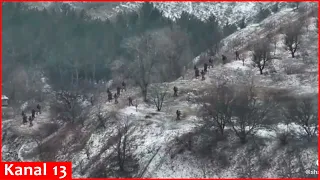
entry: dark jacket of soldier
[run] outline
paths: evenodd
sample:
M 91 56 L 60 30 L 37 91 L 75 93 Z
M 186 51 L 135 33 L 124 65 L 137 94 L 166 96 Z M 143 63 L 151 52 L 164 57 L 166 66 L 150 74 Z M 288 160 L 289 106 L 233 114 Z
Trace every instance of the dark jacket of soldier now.
M 173 89 L 174 91 L 174 96 L 177 96 L 178 89 L 175 85 Z
M 209 63 L 209 69 L 211 65 L 212 68 L 213 66 L 213 60 L 210 56 Z
M 199 69 L 197 69 L 199 68 L 195 69 L 195 77 L 199 77 Z
M 32 118 L 36 117 L 35 116 L 35 112 L 37 112 L 33 109 L 32 108 L 31 115 L 32 113 Z
M 25 114 L 23 117 L 23 124 L 27 123 L 28 122 L 27 117 Z
M 129 103 L 129 106 L 135 106 L 133 104 L 133 100 L 130 96 L 128 99 Z
M 222 60 L 224 64 L 226 63 L 227 59 L 227 57 L 223 55 L 222 56 Z
M 205 74 L 204 70 L 201 70 L 202 81 L 203 80 L 205 80 Z
M 180 120 L 181 113 L 178 109 L 176 112 L 177 118 L 177 120 Z
M 123 80 L 122 84 L 122 88 L 125 92 L 126 90 L 126 84 Z
M 204 63 L 204 72 L 207 72 L 208 64 L 206 63 Z
M 39 103 L 37 106 L 37 108 L 39 113 L 41 114 L 41 107 Z
M 118 96 L 116 92 L 114 95 L 115 102 L 117 105 L 118 101 Z

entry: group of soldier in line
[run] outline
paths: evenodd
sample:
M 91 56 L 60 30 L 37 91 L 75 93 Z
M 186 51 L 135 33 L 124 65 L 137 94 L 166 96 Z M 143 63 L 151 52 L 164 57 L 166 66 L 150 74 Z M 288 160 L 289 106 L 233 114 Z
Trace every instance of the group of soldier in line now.
M 116 90 L 117 92 L 113 94 L 112 93 L 108 87 L 107 91 L 108 97 L 108 102 L 111 102 L 113 98 L 116 105 L 117 103 L 118 105 L 118 99 L 121 93 L 121 92 L 126 91 L 126 83 L 123 81 L 120 88 L 120 86 L 117 86 Z M 198 79 L 201 73 L 202 79 L 203 80 L 205 80 L 205 75 L 210 67 L 213 68 L 213 60 L 211 57 L 208 61 L 208 63 L 204 63 L 204 66 L 200 73 L 200 71 L 195 64 L 194 68 L 195 74 L 195 78 Z M 32 122 L 35 118 L 36 113 L 37 114 L 41 114 L 41 107 L 39 103 L 36 107 L 37 109 L 37 111 L 34 109 L 31 110 L 31 116 L 27 117 L 27 116 L 23 110 L 22 112 L 23 124 L 29 123 L 28 122 L 29 119 L 30 127 L 34 125 L 33 124 Z M 136 103 L 136 105 L 133 104 L 133 98 L 129 96 L 128 98 L 129 106 L 138 106 L 138 103 Z M 179 120 L 181 119 L 181 112 L 180 110 L 176 110 L 176 119 Z M 175 85 L 173 89 L 174 93 L 174 97 L 177 97 L 178 95 L 178 89 Z M 226 60 L 227 60 L 226 56 L 222 55 L 222 60 L 225 65 Z M 239 56 L 239 54 L 236 50 L 236 59 L 240 59 Z
M 205 74 L 207 73 L 208 69 L 208 68 L 212 67 L 213 69 L 213 60 L 211 57 L 208 61 L 208 63 L 204 63 L 204 67 L 200 72 L 199 67 L 198 69 L 196 65 L 194 65 L 195 77 L 197 80 L 199 77 L 201 73 L 201 75 L 202 79 L 200 80 L 205 80 Z M 225 64 L 227 60 L 227 57 L 224 55 L 222 55 L 222 60 L 223 64 Z M 235 52 L 236 56 L 236 60 L 238 60 L 239 59 L 240 61 L 239 55 L 238 51 Z
M 123 81 L 120 88 L 120 86 L 117 86 L 116 90 L 117 92 L 113 94 L 108 87 L 107 91 L 108 97 L 108 102 L 111 102 L 114 98 L 114 103 L 117 104 L 118 104 L 118 98 L 120 97 L 121 93 L 121 92 L 126 91 L 126 83 Z M 127 105 L 131 106 L 136 106 L 137 109 L 138 103 L 134 104 L 136 105 L 133 104 L 133 99 L 130 95 L 128 98 L 128 100 L 129 104 Z
M 27 124 L 29 120 L 30 127 L 33 126 L 33 120 L 34 120 L 36 115 L 41 114 L 41 108 L 40 104 L 36 104 L 38 105 L 36 107 L 37 111 L 33 108 L 31 111 L 31 116 L 28 117 L 25 112 L 24 109 L 22 112 L 22 114 L 21 112 L 23 122 L 21 123 L 26 124 Z
M 111 102 L 114 97 L 115 103 L 116 104 L 118 104 L 118 99 L 122 91 L 126 91 L 126 84 L 123 80 L 122 85 L 122 87 L 119 86 L 115 89 L 117 89 L 117 92 L 113 94 L 112 93 L 108 87 L 107 91 L 108 97 L 108 102 Z M 200 73 L 199 69 L 195 66 L 194 67 L 195 73 L 195 77 L 197 80 L 201 73 L 202 79 L 203 80 L 205 80 L 205 75 L 208 71 L 208 68 L 213 68 L 213 60 L 211 57 L 208 61 L 208 63 L 204 63 L 204 66 L 203 71 L 202 69 Z M 128 97 L 129 106 L 138 106 L 138 103 L 136 103 L 136 105 L 133 104 L 133 100 L 132 97 Z M 181 118 L 181 112 L 180 110 L 176 110 L 176 120 L 180 120 Z M 177 97 L 178 95 L 178 87 L 174 86 L 173 90 L 174 92 L 174 97 Z M 222 55 L 222 60 L 225 65 L 227 59 L 225 55 Z M 239 59 L 239 54 L 236 50 L 236 58 Z
M 108 97 L 108 102 L 111 102 L 114 97 L 115 103 L 116 104 L 118 104 L 118 99 L 121 93 L 121 92 L 126 91 L 126 84 L 123 80 L 122 85 L 122 87 L 118 86 L 117 86 L 116 90 L 117 88 L 117 92 L 113 94 L 112 93 L 108 87 L 107 91 Z
M 195 78 L 198 79 L 200 75 L 201 72 L 201 78 L 202 76 L 201 80 L 205 80 L 205 75 L 208 71 L 208 68 L 213 68 L 213 60 L 211 56 L 208 61 L 208 63 L 204 63 L 203 68 L 200 73 L 199 67 L 198 69 L 196 65 L 194 67 L 195 74 Z M 179 110 L 176 111 L 176 117 L 177 115 L 176 119 L 179 120 L 180 120 L 181 116 L 181 111 Z M 178 96 L 178 89 L 175 85 L 173 89 L 174 91 L 174 96 Z M 224 65 L 227 61 L 227 57 L 224 55 L 222 55 L 222 61 Z M 236 56 L 236 60 L 240 60 L 239 52 L 237 50 L 235 53 Z

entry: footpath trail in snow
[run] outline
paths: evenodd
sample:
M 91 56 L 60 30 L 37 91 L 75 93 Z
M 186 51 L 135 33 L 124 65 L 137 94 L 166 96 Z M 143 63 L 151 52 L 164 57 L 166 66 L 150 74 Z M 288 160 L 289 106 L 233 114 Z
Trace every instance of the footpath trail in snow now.
M 36 115 L 35 119 L 33 121 L 33 126 L 30 127 L 29 124 L 30 126 L 29 122 L 25 124 L 22 124 L 22 118 L 23 117 L 18 116 L 17 115 L 15 119 L 7 120 L 3 121 L 5 125 L 7 122 L 9 127 L 10 128 L 18 134 L 25 136 L 30 135 L 35 135 L 40 132 L 43 126 L 47 124 L 51 124 L 50 119 L 51 119 L 49 113 L 45 112 L 41 113 L 43 114 Z M 20 117 L 21 119 L 19 119 Z

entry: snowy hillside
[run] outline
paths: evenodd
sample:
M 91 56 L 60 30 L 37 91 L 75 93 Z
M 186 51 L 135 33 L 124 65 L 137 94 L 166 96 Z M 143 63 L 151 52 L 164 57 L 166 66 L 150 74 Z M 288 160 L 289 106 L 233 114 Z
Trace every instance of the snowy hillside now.
M 276 3 L 253 2 L 247 3 L 233 2 L 235 3 L 227 2 L 166 2 L 158 3 L 154 2 L 155 6 L 156 7 L 163 12 L 165 16 L 174 19 L 180 16 L 183 11 L 193 14 L 197 17 L 204 20 L 212 14 L 216 15 L 219 18 L 220 22 L 224 22 L 234 23 L 239 21 L 244 17 L 248 19 L 252 18 L 254 16 L 259 12 L 260 8 L 266 9 L 271 7 Z M 64 4 L 67 4 L 76 9 L 83 9 L 87 11 L 93 18 L 98 18 L 103 19 L 111 17 L 122 11 L 129 11 L 136 10 L 140 6 L 141 2 L 137 2 L 105 3 L 54 3 L 47 2 L 43 3 L 27 3 L 33 7 L 44 8 L 55 8 L 60 7 Z M 287 7 L 290 4 L 286 3 L 279 3 L 279 8 Z
M 198 113 L 201 106 L 196 100 L 203 96 L 205 90 L 217 84 L 222 77 L 235 87 L 253 82 L 259 98 L 266 98 L 268 92 L 279 93 L 285 91 L 286 95 L 303 96 L 316 96 L 318 92 L 318 38 L 317 17 L 308 16 L 308 24 L 303 27 L 301 46 L 297 52 L 296 58 L 292 58 L 290 53 L 284 46 L 284 35 L 280 29 L 280 25 L 290 21 L 298 23 L 301 13 L 290 8 L 283 8 L 280 12 L 273 14 L 258 24 L 253 24 L 232 34 L 224 39 L 219 52 L 215 58 L 220 58 L 222 54 L 228 57 L 229 62 L 225 64 L 218 62 L 208 70 L 204 80 L 194 78 L 194 69 L 189 69 L 184 76 L 172 82 L 156 84 L 152 84 L 150 88 L 160 86 L 168 89 L 168 96 L 161 111 L 156 111 L 156 107 L 151 103 L 144 103 L 138 87 L 128 87 L 127 91 L 121 92 L 118 105 L 107 100 L 107 93 L 102 92 L 94 106 L 90 107 L 89 118 L 81 125 L 75 127 L 66 125 L 58 126 L 51 121 L 49 109 L 44 108 L 43 113 L 37 116 L 33 127 L 29 127 L 20 123 L 20 117 L 4 120 L 2 124 L 4 132 L 2 152 L 4 160 L 29 161 L 36 161 L 45 157 L 40 158 L 39 152 L 57 148 L 56 152 L 44 158 L 60 161 L 72 161 L 73 167 L 73 177 L 91 177 L 101 175 L 116 176 L 105 169 L 114 168 L 113 159 L 119 144 L 119 126 L 125 126 L 130 144 L 130 152 L 135 160 L 127 164 L 129 171 L 136 177 L 169 178 L 215 178 L 262 177 L 270 178 L 289 177 L 311 177 L 303 173 L 305 169 L 312 170 L 317 168 L 314 163 L 318 158 L 317 142 L 307 142 L 298 138 L 293 140 L 292 144 L 285 146 L 279 146 L 279 132 L 290 131 L 294 136 L 299 137 L 304 133 L 305 129 L 295 123 L 287 124 L 277 122 L 266 122 L 257 126 L 249 142 L 245 145 L 241 145 L 231 126 L 226 126 L 226 134 L 224 138 L 214 136 L 214 140 L 209 142 L 205 141 L 206 137 L 202 136 L 202 116 Z M 183 11 L 191 12 L 199 17 L 205 18 L 210 12 L 222 16 L 222 21 L 236 22 L 244 16 L 247 18 L 256 14 L 261 6 L 269 7 L 273 3 L 156 3 L 157 7 L 161 9 L 169 17 L 177 17 Z M 250 43 L 265 36 L 270 31 L 274 31 L 275 44 L 277 48 L 272 49 L 272 59 L 270 65 L 265 68 L 265 74 L 260 75 L 259 70 L 252 65 L 252 53 L 249 47 Z M 104 12 L 105 6 L 99 5 L 93 12 L 92 8 L 87 9 L 94 17 L 107 18 L 110 14 Z M 112 9 L 116 12 L 125 8 L 134 9 L 139 3 L 114 3 Z M 180 88 L 178 98 L 172 95 L 173 86 Z M 100 113 L 107 117 L 103 128 L 99 119 Z M 241 53 L 240 57 L 243 61 L 235 60 L 234 53 L 235 49 Z M 182 110 L 181 120 L 176 120 L 176 110 Z M 135 106 L 128 106 L 128 97 L 133 97 Z M 277 28 L 268 30 L 270 23 L 275 23 Z M 74 7 L 83 8 L 80 4 L 72 3 Z M 43 6 L 51 6 L 43 2 Z M 50 132 L 45 131 L 50 128 Z

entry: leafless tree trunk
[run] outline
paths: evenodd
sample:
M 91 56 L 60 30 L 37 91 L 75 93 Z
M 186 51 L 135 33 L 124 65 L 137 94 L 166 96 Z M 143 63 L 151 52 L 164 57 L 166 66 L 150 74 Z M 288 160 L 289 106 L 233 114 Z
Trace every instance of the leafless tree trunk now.
M 289 103 L 285 106 L 285 110 L 283 112 L 284 116 L 291 122 L 295 123 L 301 126 L 304 130 L 309 141 L 311 141 L 313 137 L 317 136 L 318 128 L 318 119 L 317 106 L 315 102 L 314 103 L 316 97 L 301 97 L 303 98 L 298 98 Z
M 252 60 L 255 66 L 258 67 L 261 75 L 263 74 L 263 71 L 267 64 L 271 59 L 270 52 L 270 46 L 268 41 L 266 40 L 268 39 L 260 39 L 253 45 L 252 56 Z
M 177 28 L 169 29 L 171 28 L 165 28 L 154 31 L 147 32 L 140 36 L 127 39 L 122 44 L 135 59 L 130 68 L 132 76 L 136 84 L 140 87 L 144 101 L 147 101 L 148 88 L 151 83 L 155 82 L 172 80 L 181 76 L 182 67 L 186 65 L 192 57 L 189 52 L 189 44 L 188 39 L 186 34 L 181 31 Z
M 293 59 L 295 56 L 295 54 L 300 45 L 301 41 L 302 28 L 303 26 L 299 23 L 295 22 L 288 25 L 283 28 L 284 30 L 285 37 L 284 42 L 287 48 L 290 52 Z
M 168 88 L 167 87 L 163 87 L 165 88 L 158 86 L 160 85 L 154 85 L 154 87 L 152 87 L 151 93 L 151 97 L 157 109 L 157 111 L 161 111 L 163 104 L 167 95 Z
M 200 103 L 204 106 L 202 106 L 203 116 L 204 122 L 206 127 L 211 127 L 213 126 L 218 127 L 220 134 L 223 135 L 226 124 L 230 121 L 233 113 L 233 109 L 232 105 L 234 96 L 234 92 L 232 88 L 227 85 L 227 81 L 218 81 L 218 86 L 212 89 L 211 89 L 206 93 L 204 94 L 209 94 L 200 99 Z
M 280 163 L 279 176 L 283 178 L 302 178 L 306 177 L 305 168 L 305 167 L 302 162 L 301 157 L 298 150 L 292 149 L 293 150 L 288 150 L 285 152 L 285 156 L 281 159 Z
M 276 22 L 277 21 L 271 21 L 273 22 L 268 23 L 265 28 L 266 28 L 266 30 L 270 32 L 266 37 L 268 40 L 268 41 L 272 43 L 274 47 L 273 50 L 274 48 L 273 52 L 273 56 L 277 55 L 276 54 L 277 48 L 277 34 L 273 31 L 277 29 Z
M 83 106 L 80 101 L 81 98 L 83 98 L 83 95 L 81 94 L 81 90 L 77 89 L 73 89 L 75 90 L 70 90 L 66 91 L 62 90 L 55 93 L 55 100 L 53 100 L 50 106 L 50 109 L 52 113 L 59 116 L 61 120 L 63 120 L 70 123 L 80 123 L 83 125 L 84 121 L 87 119 L 88 113 L 88 108 Z
M 256 172 L 255 172 L 254 168 L 253 159 L 253 155 L 250 154 L 243 157 L 240 169 L 240 177 L 243 178 L 252 178 L 254 177 Z
M 132 147 L 132 139 L 130 138 L 130 134 L 135 130 L 131 129 L 129 132 L 130 126 L 128 120 L 117 127 L 117 140 L 118 138 L 116 145 L 116 156 L 118 167 L 120 172 L 125 172 L 129 169 L 126 169 L 127 165 L 130 166 L 129 164 L 133 157 L 132 156 L 132 152 L 130 151 Z
M 147 33 L 143 35 L 142 36 L 133 38 L 125 42 L 125 46 L 128 50 L 130 52 L 136 57 L 135 60 L 132 65 L 131 70 L 132 75 L 137 85 L 140 87 L 144 101 L 145 101 L 146 103 L 147 99 L 148 88 L 151 82 L 151 78 L 154 68 L 157 59 L 159 55 L 155 40 L 152 35 L 152 34 Z
M 122 129 L 118 129 L 118 132 L 119 140 L 117 144 L 117 153 L 118 165 L 121 172 L 124 172 L 125 170 L 125 163 L 126 153 L 127 147 L 126 149 L 127 138 L 126 134 L 128 131 L 127 127 L 126 125 L 121 133 Z
M 233 114 L 236 119 L 229 121 L 231 125 L 233 130 L 238 137 L 241 143 L 247 143 L 247 136 L 253 133 L 254 131 L 261 122 L 263 122 L 271 110 L 271 104 L 270 100 L 263 100 L 265 101 L 259 100 L 256 96 L 255 89 L 252 81 L 251 84 L 247 86 L 242 87 L 238 87 L 239 90 L 234 99 L 233 107 Z

